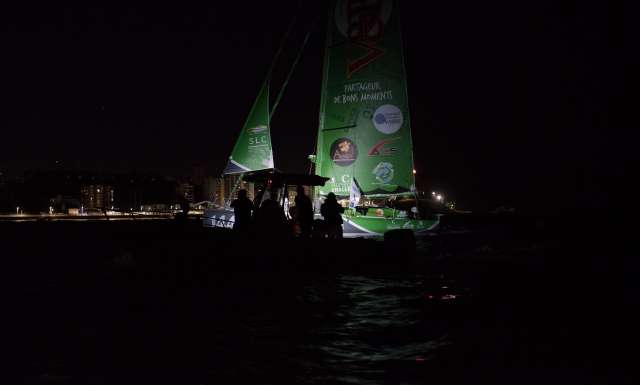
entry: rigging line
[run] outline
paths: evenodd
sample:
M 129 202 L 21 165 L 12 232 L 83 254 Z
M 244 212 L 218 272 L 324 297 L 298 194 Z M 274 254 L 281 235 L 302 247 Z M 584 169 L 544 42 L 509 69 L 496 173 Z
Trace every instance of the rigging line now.
M 271 79 L 273 71 L 282 52 L 285 46 L 285 44 L 288 40 L 294 26 L 298 20 L 299 12 L 302 8 L 302 0 L 298 1 L 298 9 L 292 20 L 289 25 L 286 32 L 274 57 L 267 73 L 267 76 L 265 80 L 267 84 L 267 91 L 268 93 L 271 83 Z M 274 107 L 269 114 L 267 124 L 270 129 L 271 123 L 271 117 L 273 113 Z M 271 153 L 271 157 L 272 161 L 275 160 L 272 148 Z M 269 109 L 269 99 L 267 96 L 267 109 Z M 278 101 L 276 99 L 276 106 Z M 275 166 L 273 169 L 275 170 Z
M 301 47 L 284 82 L 281 88 L 275 101 L 269 116 L 270 120 L 273 115 L 282 97 L 290 79 L 296 67 L 308 42 L 310 36 L 318 22 L 319 18 L 317 18 L 313 23 L 311 27 L 308 31 Z
M 267 73 L 267 80 L 270 79 L 279 57 L 284 49 L 285 44 L 289 37 L 298 18 L 298 13 L 296 13 L 289 25 L 285 34 L 275 54 Z
M 267 72 L 266 77 L 262 85 L 260 91 L 266 85 L 267 89 L 267 93 L 269 92 L 270 84 L 272 73 L 277 63 L 278 59 L 281 54 L 288 39 L 298 18 L 299 12 L 297 12 L 294 16 L 290 23 L 284 36 L 275 54 L 273 59 Z M 298 4 L 298 10 L 301 10 L 302 0 Z M 270 120 L 266 123 L 270 126 Z M 250 113 L 250 115 L 253 110 L 253 106 Z M 223 176 L 225 175 L 223 170 Z M 246 125 L 246 119 L 245 122 Z M 273 152 L 272 155 L 273 158 Z

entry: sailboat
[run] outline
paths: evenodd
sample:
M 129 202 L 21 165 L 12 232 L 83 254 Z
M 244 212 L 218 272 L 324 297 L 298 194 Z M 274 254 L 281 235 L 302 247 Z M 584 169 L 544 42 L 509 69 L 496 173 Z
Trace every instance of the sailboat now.
M 332 192 L 339 198 L 349 199 L 351 207 L 344 214 L 344 233 L 381 234 L 393 229 L 410 229 L 417 231 L 432 229 L 438 224 L 439 216 L 428 217 L 418 203 L 415 180 L 405 69 L 403 57 L 398 2 L 390 0 L 364 1 L 334 0 L 331 5 L 328 20 L 319 125 L 315 158 L 315 173 L 331 178 L 318 192 L 320 198 Z
M 398 4 L 393 0 L 331 0 L 329 7 L 319 121 L 315 154 L 310 156 L 317 175 L 327 178 L 326 183 L 318 185 L 314 194 L 315 210 L 329 193 L 334 193 L 339 200 L 348 206 L 343 215 L 344 236 L 381 235 L 393 229 L 410 229 L 416 232 L 432 229 L 438 225 L 439 216 L 427 216 L 417 198 L 405 71 L 403 57 Z M 268 83 L 270 74 L 262 88 L 229 158 L 224 174 L 249 173 L 274 169 L 270 135 Z M 209 226 L 232 226 L 232 212 L 205 212 L 204 223 Z

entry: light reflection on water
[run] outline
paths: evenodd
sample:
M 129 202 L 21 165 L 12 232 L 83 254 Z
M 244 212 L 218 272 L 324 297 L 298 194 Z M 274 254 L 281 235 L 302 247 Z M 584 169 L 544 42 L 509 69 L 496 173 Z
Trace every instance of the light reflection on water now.
M 420 299 L 423 277 L 417 276 L 409 278 L 349 276 L 340 276 L 335 281 L 335 298 L 339 299 L 336 307 L 332 314 L 325 314 L 325 321 L 310 332 L 317 337 L 307 348 L 320 350 L 319 361 L 324 364 L 330 366 L 333 379 L 348 383 L 379 383 L 390 366 L 396 366 L 401 363 L 415 366 L 417 359 L 437 353 L 438 349 L 449 344 L 446 334 L 435 336 L 423 329 L 428 329 L 428 322 L 424 316 L 423 304 Z M 317 300 L 323 296 L 316 287 L 307 287 L 307 297 Z M 327 374 L 316 373 L 316 379 L 327 378 Z

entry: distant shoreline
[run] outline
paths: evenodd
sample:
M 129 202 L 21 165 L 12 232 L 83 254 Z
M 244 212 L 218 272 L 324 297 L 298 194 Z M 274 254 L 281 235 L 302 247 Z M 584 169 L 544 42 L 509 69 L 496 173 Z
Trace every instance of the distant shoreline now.
M 19 215 L 14 214 L 10 215 L 0 215 L 0 222 L 24 222 L 41 221 L 45 222 L 50 221 L 93 221 L 122 220 L 163 220 L 174 219 L 174 214 L 145 214 L 107 215 L 61 215 L 35 214 L 31 215 L 27 214 L 21 214 Z M 189 215 L 189 218 L 198 218 L 200 215 Z

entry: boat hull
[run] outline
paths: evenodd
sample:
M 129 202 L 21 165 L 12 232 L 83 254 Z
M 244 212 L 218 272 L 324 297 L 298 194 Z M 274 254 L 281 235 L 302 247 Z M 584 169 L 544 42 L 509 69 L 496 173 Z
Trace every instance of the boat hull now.
M 219 209 L 209 209 L 204 212 L 202 216 L 202 222 L 204 227 L 232 228 L 235 220 L 234 213 L 232 210 L 226 210 L 221 208 Z
M 417 233 L 435 229 L 439 223 L 439 217 L 428 219 L 393 218 L 370 216 L 357 216 L 343 215 L 343 232 L 345 237 L 356 237 L 383 236 L 387 231 L 399 229 L 409 229 Z M 232 210 L 218 209 L 211 209 L 205 211 L 202 217 L 202 222 L 204 227 L 232 228 L 234 223 L 234 214 Z
M 381 236 L 388 231 L 400 229 L 409 229 L 417 233 L 423 232 L 435 229 L 439 223 L 439 217 L 427 219 L 392 218 L 369 216 L 353 216 L 343 215 L 343 231 L 346 236 L 359 236 L 363 235 L 372 236 Z

